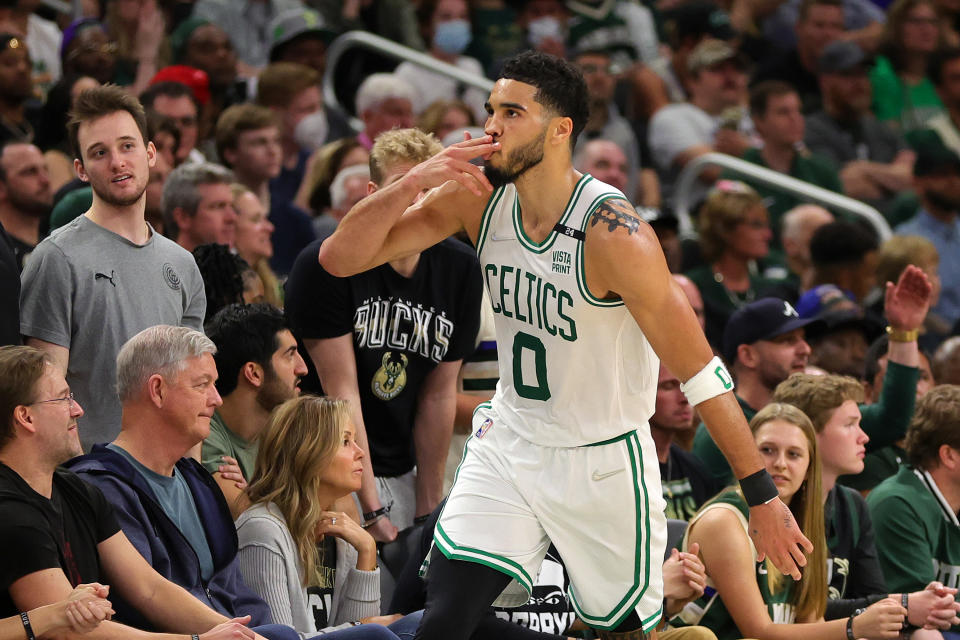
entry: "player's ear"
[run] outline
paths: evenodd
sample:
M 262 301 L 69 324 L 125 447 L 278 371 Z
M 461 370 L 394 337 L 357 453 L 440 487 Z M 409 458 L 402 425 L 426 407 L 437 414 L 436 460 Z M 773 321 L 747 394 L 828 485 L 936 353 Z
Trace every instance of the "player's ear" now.
M 551 125 L 551 141 L 555 144 L 567 144 L 573 133 L 573 123 L 571 117 L 556 117 Z

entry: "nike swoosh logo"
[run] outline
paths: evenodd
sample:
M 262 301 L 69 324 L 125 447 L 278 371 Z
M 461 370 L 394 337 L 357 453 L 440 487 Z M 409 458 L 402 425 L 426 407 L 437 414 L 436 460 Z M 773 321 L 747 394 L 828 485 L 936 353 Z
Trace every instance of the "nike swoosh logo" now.
M 593 481 L 600 481 L 623 471 L 625 469 L 621 468 L 609 472 L 601 473 L 597 470 L 594 470 L 591 477 Z
M 491 241 L 496 242 L 515 240 L 517 236 L 499 236 L 495 233 L 491 233 L 490 237 Z

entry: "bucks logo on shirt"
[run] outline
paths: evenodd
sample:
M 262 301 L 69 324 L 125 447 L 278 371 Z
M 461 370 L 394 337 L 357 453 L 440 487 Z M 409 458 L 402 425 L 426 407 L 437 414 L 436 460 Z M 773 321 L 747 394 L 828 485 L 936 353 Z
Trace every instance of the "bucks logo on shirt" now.
M 382 356 L 382 365 L 374 375 L 371 385 L 374 395 L 382 400 L 390 401 L 405 389 L 407 379 L 406 370 L 408 359 L 405 354 L 388 351 Z

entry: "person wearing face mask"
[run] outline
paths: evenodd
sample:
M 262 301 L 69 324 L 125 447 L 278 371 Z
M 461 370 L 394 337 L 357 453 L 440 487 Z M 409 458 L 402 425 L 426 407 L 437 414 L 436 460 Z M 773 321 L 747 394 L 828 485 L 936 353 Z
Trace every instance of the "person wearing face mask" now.
M 267 66 L 258 77 L 256 102 L 262 106 L 268 107 L 275 115 L 280 126 L 280 141 L 282 153 L 281 173 L 270 181 L 271 198 L 287 201 L 293 200 L 306 173 L 310 155 L 326 143 L 350 135 L 352 131 L 347 121 L 340 115 L 325 108 L 320 87 L 320 74 L 312 67 L 292 62 L 276 62 Z
M 465 71 L 483 75 L 483 68 L 475 58 L 461 55 L 473 39 L 467 0 L 424 0 L 418 8 L 417 15 L 421 30 L 428 45 L 428 53 L 435 59 L 456 66 Z M 419 103 L 413 106 L 418 113 L 437 100 L 461 100 L 467 103 L 479 121 L 486 120 L 485 102 L 487 96 L 485 92 L 467 86 L 453 79 L 438 74 L 410 62 L 402 62 L 395 71 L 395 75 L 408 82 L 415 88 Z

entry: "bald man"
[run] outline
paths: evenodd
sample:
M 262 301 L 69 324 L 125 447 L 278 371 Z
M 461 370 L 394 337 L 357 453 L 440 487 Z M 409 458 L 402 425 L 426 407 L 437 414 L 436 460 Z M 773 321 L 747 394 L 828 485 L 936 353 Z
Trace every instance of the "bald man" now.
M 799 278 L 801 292 L 811 287 L 810 281 L 812 276 L 810 250 L 810 242 L 814 232 L 822 226 L 833 221 L 834 217 L 829 211 L 819 205 L 805 204 L 793 208 L 783 216 L 781 236 L 784 251 L 789 269 L 794 274 Z

